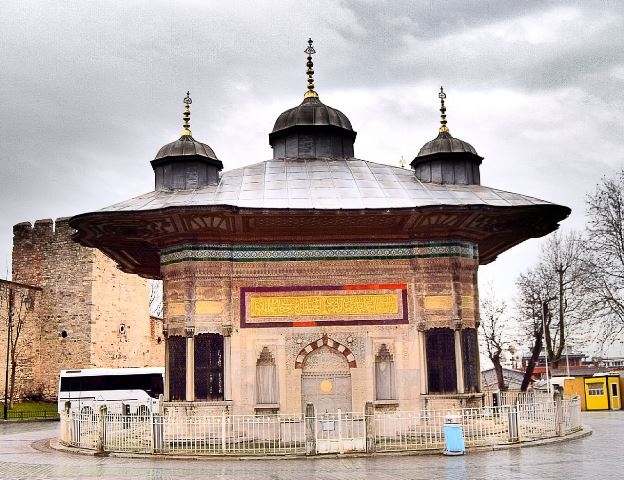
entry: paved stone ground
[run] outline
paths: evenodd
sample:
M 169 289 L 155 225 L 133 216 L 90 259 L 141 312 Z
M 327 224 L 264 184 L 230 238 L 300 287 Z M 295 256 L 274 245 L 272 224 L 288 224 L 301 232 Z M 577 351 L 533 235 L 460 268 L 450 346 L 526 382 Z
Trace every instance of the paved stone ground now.
M 360 479 L 388 480 L 405 479 L 601 479 L 620 479 L 624 477 L 624 459 L 621 454 L 624 443 L 624 411 L 583 413 L 583 423 L 593 428 L 593 435 L 572 441 L 535 447 L 493 451 L 470 452 L 462 457 L 447 457 L 440 455 L 325 458 L 304 458 L 280 460 L 255 460 L 213 459 L 205 461 L 154 458 L 148 459 L 101 457 L 87 456 L 52 450 L 48 445 L 48 439 L 57 436 L 58 423 L 14 424 L 0 424 L 0 480 L 30 479 L 100 479 L 189 480 L 196 479 L 241 480 L 261 479 L 278 480 L 291 479 L 304 480 L 321 479 L 325 480 Z

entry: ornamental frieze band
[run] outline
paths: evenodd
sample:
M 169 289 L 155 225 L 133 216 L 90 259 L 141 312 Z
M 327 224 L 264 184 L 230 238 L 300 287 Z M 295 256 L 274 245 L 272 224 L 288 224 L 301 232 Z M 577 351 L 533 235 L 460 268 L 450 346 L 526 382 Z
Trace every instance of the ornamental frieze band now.
M 241 288 L 241 328 L 259 328 L 292 326 L 400 324 L 408 323 L 407 284 L 384 284 L 379 285 L 310 286 L 290 287 L 253 287 Z
M 443 242 L 417 242 L 406 244 L 360 245 L 354 244 L 332 245 L 278 245 L 269 247 L 261 246 L 207 245 L 186 245 L 167 249 L 162 252 L 161 265 L 166 265 L 189 261 L 222 261 L 245 262 L 298 261 L 336 260 L 385 259 L 404 259 L 450 257 L 459 257 L 473 259 L 478 258 L 477 246 L 471 243 L 463 242 Z

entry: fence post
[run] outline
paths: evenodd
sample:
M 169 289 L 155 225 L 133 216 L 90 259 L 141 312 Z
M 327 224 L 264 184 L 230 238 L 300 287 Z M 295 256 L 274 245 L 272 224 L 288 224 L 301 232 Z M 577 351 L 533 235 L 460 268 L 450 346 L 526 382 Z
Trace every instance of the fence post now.
M 509 407 L 508 416 L 508 420 L 509 442 L 519 442 L 518 421 L 518 413 L 516 404 Z M 501 406 L 497 408 L 502 408 Z
M 316 455 L 316 424 L 315 409 L 313 403 L 307 403 L 305 411 L 305 433 L 306 455 L 311 456 Z
M 152 414 L 152 449 L 153 453 L 161 453 L 164 448 L 164 420 L 162 415 L 158 414 Z
M 97 433 L 97 443 L 96 448 L 99 453 L 103 453 L 105 450 L 105 433 L 106 419 L 107 409 L 106 405 L 101 405 L 99 409 L 99 413 Z
M 375 434 L 374 411 L 374 406 L 372 402 L 366 402 L 365 407 L 365 421 L 366 443 L 366 453 L 375 453 Z
M 225 454 L 226 452 L 226 417 L 225 412 L 222 412 L 221 421 L 221 445 L 222 453 Z
M 561 395 L 558 391 L 554 393 L 555 405 L 555 431 L 557 436 L 564 436 L 564 427 L 563 408 L 563 404 Z

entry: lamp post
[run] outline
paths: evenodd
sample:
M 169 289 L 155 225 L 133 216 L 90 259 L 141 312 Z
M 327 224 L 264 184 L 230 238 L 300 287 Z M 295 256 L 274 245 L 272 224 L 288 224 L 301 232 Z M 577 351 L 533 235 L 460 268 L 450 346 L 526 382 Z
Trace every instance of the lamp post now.
M 9 364 L 11 341 L 12 337 L 13 319 L 13 289 L 9 286 L 8 311 L 7 334 L 6 368 L 5 375 L 5 390 L 4 394 L 3 415 L 3 419 L 6 420 L 8 419 L 8 395 L 9 373 Z

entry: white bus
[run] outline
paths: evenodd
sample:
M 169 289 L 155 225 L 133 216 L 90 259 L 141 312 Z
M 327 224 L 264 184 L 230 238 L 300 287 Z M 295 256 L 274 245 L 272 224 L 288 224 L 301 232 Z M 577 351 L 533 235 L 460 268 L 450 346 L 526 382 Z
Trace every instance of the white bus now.
M 101 405 L 106 405 L 109 412 L 114 413 L 147 414 L 158 410 L 159 397 L 164 393 L 164 367 L 143 367 L 141 368 L 99 368 L 72 370 L 62 370 L 60 374 L 58 394 L 58 413 L 64 412 L 68 401 L 70 411 L 85 413 L 95 413 Z M 122 404 L 127 406 L 126 411 L 122 412 Z

